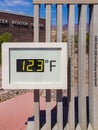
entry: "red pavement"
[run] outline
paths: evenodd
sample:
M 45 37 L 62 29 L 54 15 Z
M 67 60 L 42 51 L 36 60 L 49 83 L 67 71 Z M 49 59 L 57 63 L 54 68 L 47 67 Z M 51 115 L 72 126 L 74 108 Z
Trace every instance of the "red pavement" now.
M 25 94 L 20 96 L 16 96 L 16 97 L 1 103 L 0 104 L 0 130 L 26 130 L 26 123 L 28 119 L 28 117 L 32 117 L 34 114 L 34 104 L 33 97 L 34 97 L 32 93 L 29 92 Z M 41 98 L 40 101 L 41 99 L 41 110 L 45 110 L 45 98 Z M 55 105 L 55 103 L 52 103 L 52 107 L 56 106 Z

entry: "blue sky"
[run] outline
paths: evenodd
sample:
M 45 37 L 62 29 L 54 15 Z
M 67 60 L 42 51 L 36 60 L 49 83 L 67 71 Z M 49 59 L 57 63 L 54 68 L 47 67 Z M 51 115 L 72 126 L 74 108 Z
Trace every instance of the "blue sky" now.
M 21 14 L 33 15 L 33 7 L 32 0 L 0 0 L 0 10 L 3 11 L 7 11 Z
M 24 14 L 32 16 L 34 15 L 33 2 L 32 0 L 0 0 L 0 10 L 2 11 L 6 11 L 20 14 Z M 52 5 L 52 24 L 55 25 L 56 23 L 56 6 L 54 5 Z M 67 22 L 67 7 L 65 4 L 62 9 L 63 11 L 63 15 L 62 13 L 63 19 L 63 24 L 66 24 Z M 45 6 L 43 5 L 41 5 L 40 10 L 40 17 L 45 18 Z M 75 6 L 75 23 L 78 23 L 78 8 L 79 7 Z M 87 20 L 88 22 L 88 18 L 87 16 Z

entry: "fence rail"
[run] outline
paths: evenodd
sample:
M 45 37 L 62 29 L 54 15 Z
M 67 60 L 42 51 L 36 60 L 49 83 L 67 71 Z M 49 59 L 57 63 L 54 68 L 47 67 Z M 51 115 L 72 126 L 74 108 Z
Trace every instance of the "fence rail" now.
M 63 97 L 62 90 L 56 90 L 56 106 L 52 111 L 51 108 L 51 90 L 46 90 L 46 108 L 45 121 L 43 127 L 41 127 L 40 101 L 39 90 L 34 90 L 35 113 L 34 122 L 34 130 L 44 129 L 47 130 L 64 130 L 88 130 L 98 130 L 98 52 L 98 4 L 98 0 L 33 0 L 34 6 L 34 40 L 35 42 L 39 42 L 39 30 L 40 4 L 45 4 L 46 6 L 46 42 L 51 42 L 51 6 L 52 4 L 56 4 L 57 12 L 57 36 L 56 41 L 58 42 L 62 42 L 62 4 L 67 4 L 68 10 L 68 32 L 67 36 L 68 42 L 68 83 L 67 97 Z M 74 50 L 75 22 L 75 7 L 77 3 L 79 12 L 78 17 L 78 51 L 77 56 L 78 54 L 78 76 L 77 81 L 78 79 L 78 84 L 79 85 L 75 86 L 74 81 L 75 77 L 74 58 L 74 54 L 75 54 Z M 87 18 L 87 9 L 89 5 L 89 27 L 88 31 L 89 35 L 89 45 L 88 66 L 86 60 L 86 46 Z M 87 65 L 89 69 L 88 70 L 88 74 L 89 84 L 86 83 L 87 78 L 86 73 L 87 69 L 86 67 Z M 78 89 L 77 96 L 77 98 L 75 94 L 76 89 Z M 88 85 L 88 96 L 86 93 L 87 87 Z
M 33 0 L 33 3 L 36 4 L 98 4 L 98 0 Z

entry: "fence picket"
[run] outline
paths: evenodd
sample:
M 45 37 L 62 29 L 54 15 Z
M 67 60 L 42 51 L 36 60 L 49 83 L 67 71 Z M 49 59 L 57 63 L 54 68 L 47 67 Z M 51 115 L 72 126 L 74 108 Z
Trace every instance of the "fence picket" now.
M 57 5 L 57 42 L 62 42 L 62 5 Z
M 46 5 L 46 42 L 51 42 L 51 5 Z
M 79 107 L 79 123 L 82 130 L 86 130 L 86 91 L 85 93 L 86 87 L 86 5 L 80 5 L 79 8 L 79 34 L 78 38 L 79 36 L 78 49 L 78 88 L 79 86 L 78 90 L 79 88 L 78 92 L 78 96 L 79 102 L 78 101 Z
M 39 90 L 34 90 L 34 110 L 35 114 L 34 119 L 34 128 L 35 130 L 39 130 L 40 128 L 40 101 Z M 34 42 L 39 42 L 39 5 L 34 5 Z
M 50 90 L 46 90 L 46 128 L 47 130 L 51 130 L 51 91 Z
M 62 130 L 63 128 L 63 110 L 62 97 L 62 90 L 57 90 L 57 95 L 56 93 L 57 97 L 57 128 L 58 130 Z M 62 5 L 57 5 L 57 42 L 62 42 Z
M 98 21 L 97 23 L 98 19 L 98 5 L 94 5 L 89 8 L 91 8 L 91 12 L 90 27 L 90 39 L 89 54 L 89 96 L 90 104 L 89 102 L 90 106 L 89 106 L 90 108 L 90 123 L 93 129 L 96 130 L 98 129 Z
M 69 112 L 68 118 L 69 128 L 72 130 L 74 130 L 75 126 L 75 119 L 74 114 L 75 116 L 74 110 L 75 106 L 74 105 L 74 5 L 69 5 L 68 8 L 68 13 L 69 11 L 68 18 L 68 67 L 69 67 L 68 71 L 69 69 L 68 74 L 68 86 L 69 96 L 68 94 L 69 98 L 69 110 L 68 114 Z
M 57 130 L 63 130 L 63 110 L 62 97 L 62 90 L 57 90 L 57 95 L 56 93 L 57 97 Z
M 39 42 L 39 5 L 34 5 L 34 42 Z
M 46 128 L 47 130 L 51 130 L 51 90 L 46 90 Z M 46 42 L 51 42 L 51 5 L 46 5 Z
M 35 112 L 34 119 L 34 128 L 35 130 L 39 130 L 40 128 L 40 101 L 39 90 L 34 90 L 34 114 Z

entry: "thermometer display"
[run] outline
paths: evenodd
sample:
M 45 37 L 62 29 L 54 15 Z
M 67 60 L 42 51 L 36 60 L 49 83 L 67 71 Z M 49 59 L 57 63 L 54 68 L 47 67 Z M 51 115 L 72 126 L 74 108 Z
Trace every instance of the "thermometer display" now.
M 17 68 L 17 72 L 44 72 L 44 59 L 17 59 L 16 62 L 17 66 L 16 64 Z

